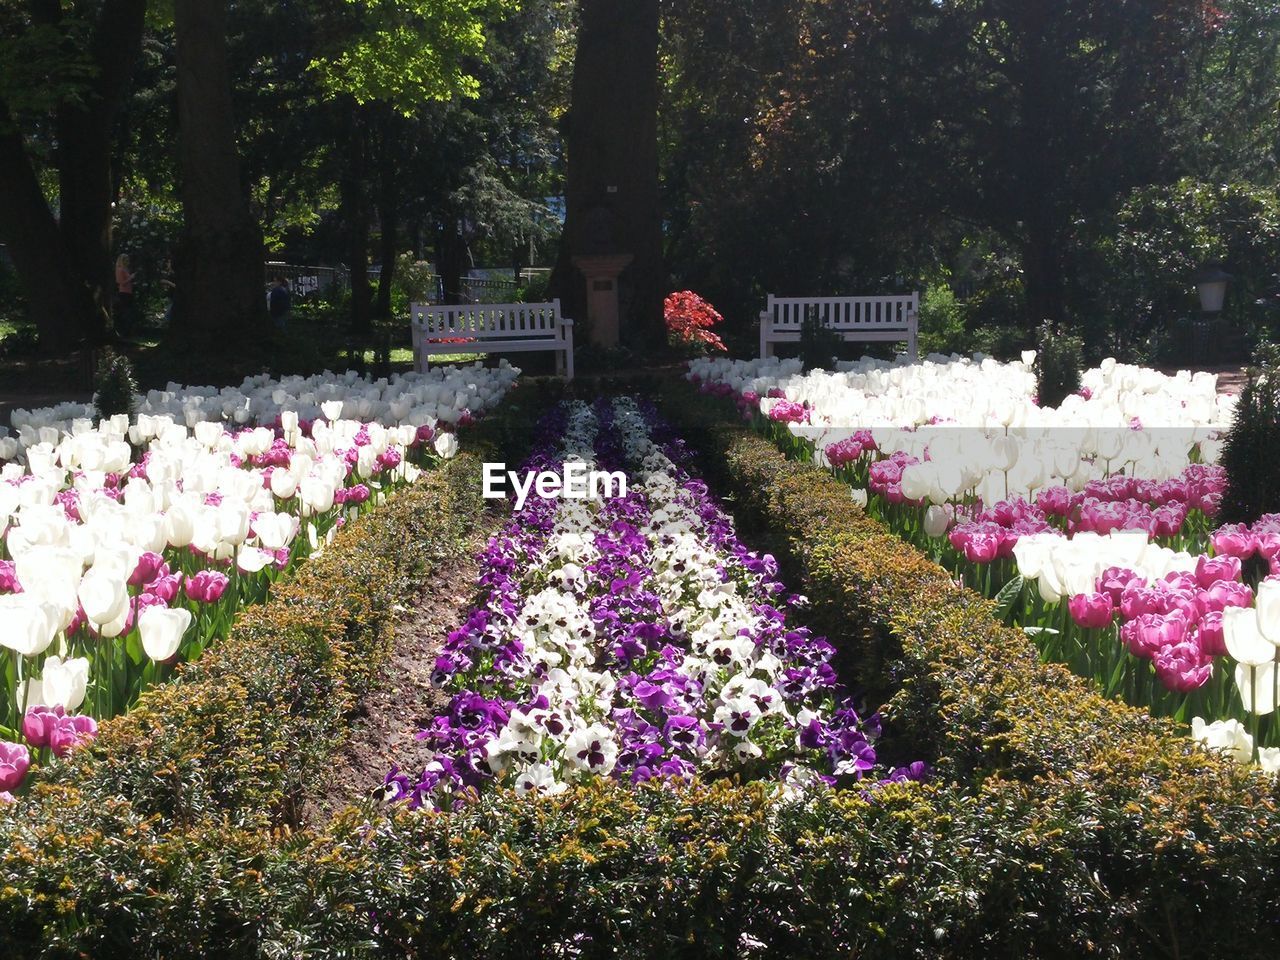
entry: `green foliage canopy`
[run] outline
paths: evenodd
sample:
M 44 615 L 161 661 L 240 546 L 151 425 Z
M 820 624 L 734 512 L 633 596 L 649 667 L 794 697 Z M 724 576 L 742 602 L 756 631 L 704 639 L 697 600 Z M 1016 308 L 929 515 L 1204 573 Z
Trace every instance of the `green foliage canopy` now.
M 485 20 L 496 12 L 514 6 L 513 0 L 346 0 L 342 19 L 346 20 L 345 41 L 338 43 L 332 51 L 313 60 L 310 66 L 329 95 L 349 95 L 359 103 L 383 102 L 406 117 L 416 114 L 425 103 L 479 96 L 479 83 L 469 62 L 483 55 L 486 44 Z

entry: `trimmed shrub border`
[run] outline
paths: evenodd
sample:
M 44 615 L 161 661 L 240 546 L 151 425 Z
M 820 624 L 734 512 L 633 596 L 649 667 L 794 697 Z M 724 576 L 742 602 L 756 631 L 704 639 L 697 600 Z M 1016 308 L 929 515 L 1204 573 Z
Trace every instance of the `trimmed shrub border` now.
M 1041 665 L 1026 637 L 995 624 L 989 603 L 952 585 L 943 571 L 851 506 L 846 488 L 820 470 L 788 461 L 776 448 L 673 388 L 669 412 L 700 452 L 721 493 L 733 494 L 741 521 L 767 535 L 813 602 L 811 622 L 841 645 L 873 690 L 891 690 L 888 723 L 907 747 L 927 751 L 940 769 L 935 783 L 827 793 L 802 802 L 778 800 L 764 784 L 627 787 L 604 783 L 533 801 L 498 790 L 454 815 L 354 808 L 321 830 L 293 829 L 300 795 L 322 769 L 345 710 L 372 675 L 365 655 L 380 650 L 403 577 L 447 562 L 449 537 L 479 509 L 475 459 L 462 458 L 349 528 L 299 575 L 292 604 L 279 594 L 173 686 L 160 689 L 9 813 L 0 811 L 0 956 L 80 957 L 795 957 L 1264 957 L 1276 949 L 1278 816 L 1271 782 L 1199 751 L 1172 727 L 1098 696 L 1061 668 Z

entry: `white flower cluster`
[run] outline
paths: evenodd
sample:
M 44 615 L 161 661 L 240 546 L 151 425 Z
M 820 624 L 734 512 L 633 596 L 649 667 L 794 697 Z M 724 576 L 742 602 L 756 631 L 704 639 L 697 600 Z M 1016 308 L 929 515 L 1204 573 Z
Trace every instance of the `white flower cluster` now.
M 643 494 L 650 510 L 639 530 L 645 544 L 641 559 L 649 571 L 644 584 L 659 596 L 667 629 L 688 648 L 677 668 L 687 686 L 669 693 L 683 711 L 699 720 L 687 733 L 687 754 L 702 764 L 724 767 L 762 755 L 752 736 L 762 721 L 773 716 L 807 724 L 810 716 L 791 717 L 777 687 L 784 664 L 751 636 L 761 625 L 742 584 L 722 574 L 729 559 L 709 546 L 705 525 L 675 477 L 675 467 L 651 439 L 646 422 L 630 398 L 615 400 L 615 422 L 628 463 L 634 464 L 632 489 Z M 518 792 L 558 793 L 575 778 L 612 773 L 622 746 L 614 711 L 635 708 L 634 700 L 620 698 L 615 677 L 608 669 L 596 669 L 601 654 L 586 595 L 591 585 L 584 568 L 599 556 L 593 537 L 605 529 L 601 501 L 561 500 L 546 548 L 533 565 L 550 585 L 528 597 L 515 623 L 528 667 L 541 663 L 550 668 L 545 679 L 528 690 L 528 701 L 545 703 L 546 707 L 517 709 L 484 750 L 493 773 L 513 773 Z M 599 427 L 589 406 L 574 406 L 563 443 L 563 454 L 593 463 L 592 445 Z
M 0 644 L 24 657 L 23 677 L 43 677 L 46 693 L 62 689 L 61 672 L 67 671 L 68 628 L 85 622 L 94 636 L 110 640 L 128 634 L 136 621 L 144 651 L 156 661 L 172 657 L 192 620 L 190 610 L 153 607 L 137 611 L 138 565 L 144 554 L 156 554 L 190 574 L 195 566 L 235 565 L 231 573 L 251 575 L 321 549 L 346 513 L 419 475 L 406 455 L 424 427 L 439 428 L 459 421 L 462 409 L 481 415 L 509 388 L 518 370 L 507 366 L 491 371 L 479 366 L 368 383 L 352 374 L 272 381 L 254 377 L 237 390 L 174 389 L 149 394 L 135 420 L 119 415 L 94 424 L 83 407 L 14 413 L 17 436 L 0 440 L 0 456 L 23 456 L 0 467 Z M 440 432 L 434 439 L 448 438 L 443 455 L 457 446 L 452 434 Z M 74 659 L 77 678 L 89 668 L 87 659 Z M 306 537 L 306 550 L 292 552 L 298 536 Z M 176 582 L 163 599 L 175 601 Z M 306 433 L 300 422 L 316 418 Z M 74 684 L 83 697 L 83 677 Z
M 1056 409 L 1035 404 L 1034 353 L 1028 353 L 1021 362 L 1003 363 L 976 355 L 973 359 L 933 357 L 913 366 L 865 360 L 830 371 L 802 373 L 799 361 L 699 359 L 690 363 L 689 376 L 757 395 L 759 408 L 766 416 L 784 399 L 808 407 L 808 423 L 789 425 L 792 433 L 814 443 L 818 456 L 829 446 L 868 429 L 883 455 L 902 451 L 923 461 L 928 450 L 931 462 L 905 468 L 902 479 L 904 496 L 941 503 L 973 489 L 986 503 L 1013 496 L 1030 497 L 1037 489 L 1059 483 L 1080 491 L 1088 482 L 1120 471 L 1158 481 L 1178 476 L 1194 458 L 1215 463 L 1220 450 L 1219 436 L 1231 422 L 1236 398 L 1217 394 L 1215 374 L 1181 372 L 1174 376 L 1109 360 L 1084 374 L 1082 394 L 1067 397 Z
M 153 390 L 139 398 L 135 427 L 115 421 L 111 430 L 121 439 L 140 445 L 174 428 L 192 430 L 202 423 L 225 424 L 235 427 L 272 423 L 288 414 L 304 420 L 376 422 L 387 426 L 456 426 L 467 410 L 477 416 L 493 407 L 513 385 L 521 371 L 503 360 L 495 370 L 481 365 L 438 367 L 427 373 L 406 373 L 376 380 L 364 379 L 354 372 L 274 379 L 265 374 L 245 379 L 239 387 L 216 388 L 170 384 L 163 390 Z M 67 402 L 50 408 L 13 411 L 11 418 L 15 436 L 6 436 L 0 427 L 0 461 L 17 459 L 26 449 L 41 444 L 57 447 L 66 437 L 92 433 L 93 405 Z M 90 469 L 111 470 L 129 462 L 127 448 L 117 445 L 102 453 L 102 460 L 90 461 Z

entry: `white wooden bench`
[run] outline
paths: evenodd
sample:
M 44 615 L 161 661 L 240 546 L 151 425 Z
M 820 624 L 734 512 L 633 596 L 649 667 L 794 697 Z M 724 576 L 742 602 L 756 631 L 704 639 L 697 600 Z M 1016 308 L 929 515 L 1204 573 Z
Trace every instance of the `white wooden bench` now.
M 435 305 L 411 303 L 412 344 L 416 371 L 427 372 L 430 355 L 548 351 L 557 352 L 556 369 L 569 380 L 574 376 L 573 320 L 561 316 L 559 299 L 549 303 Z M 442 340 L 461 340 L 465 342 L 438 342 Z
M 860 297 L 821 297 L 799 298 L 769 296 L 767 306 L 760 316 L 760 357 L 772 357 L 774 343 L 799 343 L 804 320 L 812 318 L 847 341 L 907 342 L 911 361 L 918 361 L 918 322 L 919 292 L 903 295 Z

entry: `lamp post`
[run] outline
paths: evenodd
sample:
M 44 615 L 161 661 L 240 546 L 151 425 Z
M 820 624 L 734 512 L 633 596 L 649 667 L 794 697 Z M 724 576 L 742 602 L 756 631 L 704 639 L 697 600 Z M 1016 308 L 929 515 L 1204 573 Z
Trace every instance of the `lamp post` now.
M 1208 315 L 1217 314 L 1222 311 L 1227 287 L 1233 277 L 1217 264 L 1209 264 L 1196 273 L 1194 280 L 1197 290 L 1202 312 Z

